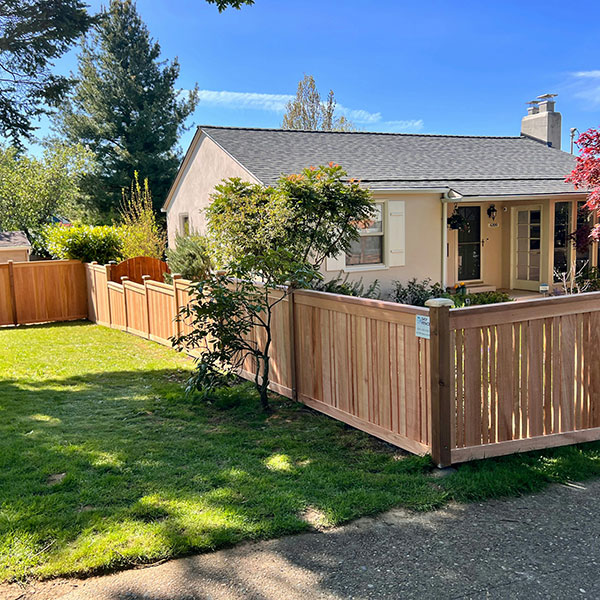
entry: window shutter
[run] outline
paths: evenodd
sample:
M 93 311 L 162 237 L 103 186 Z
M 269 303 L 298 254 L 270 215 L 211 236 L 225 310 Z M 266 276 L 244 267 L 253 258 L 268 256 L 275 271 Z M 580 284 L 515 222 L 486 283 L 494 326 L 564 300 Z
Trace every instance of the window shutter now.
M 346 263 L 346 257 L 344 252 L 343 252 L 335 256 L 326 259 L 326 271 L 341 271 L 345 269 Z
M 405 265 L 405 201 L 401 200 L 388 200 L 387 230 L 388 266 L 392 267 Z

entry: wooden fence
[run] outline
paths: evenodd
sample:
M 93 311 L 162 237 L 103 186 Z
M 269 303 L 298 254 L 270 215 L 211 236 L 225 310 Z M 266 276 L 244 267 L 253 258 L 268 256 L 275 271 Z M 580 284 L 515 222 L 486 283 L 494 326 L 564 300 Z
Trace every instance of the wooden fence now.
M 600 292 L 452 310 L 448 314 L 449 373 L 451 382 L 448 391 L 451 408 L 450 438 L 451 442 L 450 459 L 452 463 L 542 448 L 600 439 L 600 361 L 597 356 L 600 345 Z
M 144 282 L 142 278 L 146 274 L 151 279 L 162 283 L 164 274 L 170 272 L 169 268 L 166 262 L 156 258 L 150 257 L 140 256 L 125 260 L 119 263 L 110 263 L 108 270 L 109 280 L 117 283 L 121 283 L 121 278 L 125 276 L 130 280 L 140 284 Z
M 600 343 L 600 292 L 451 310 L 443 301 L 424 309 L 395 303 L 300 290 L 285 298 L 276 308 L 272 354 L 272 389 L 409 451 L 421 454 L 431 453 L 436 464 L 442 466 L 485 457 L 600 439 L 600 360 L 596 357 Z M 0 264 L 0 325 L 84 318 L 168 345 L 172 336 L 187 331 L 187 325 L 174 320 L 181 307 L 189 302 L 189 283 L 175 275 L 171 285 L 153 280 L 144 273 L 141 284 L 124 276 L 120 283 L 111 280 L 111 265 L 83 265 L 75 260 Z M 430 316 L 430 339 L 416 336 L 415 319 Z M 251 363 L 247 363 L 241 375 L 253 379 Z
M 425 454 L 430 448 L 428 341 L 415 337 L 415 314 L 427 315 L 429 310 L 394 303 L 299 290 L 277 305 L 274 316 L 271 362 L 271 388 L 282 395 L 296 397 L 309 406 L 410 451 Z M 119 284 L 108 280 L 106 265 L 86 264 L 90 320 L 170 345 L 170 336 L 187 331 L 187 326 L 174 320 L 180 309 L 189 302 L 189 282 L 175 276 L 172 285 L 152 281 L 145 276 L 143 285 L 125 279 Z M 249 359 L 240 375 L 253 380 L 252 364 Z M 262 334 L 259 329 L 253 334 L 258 343 Z
M 88 318 L 85 266 L 80 261 L 66 260 L 62 261 L 9 262 L 0 266 L 0 325 L 13 325 L 57 321 L 63 321 Z

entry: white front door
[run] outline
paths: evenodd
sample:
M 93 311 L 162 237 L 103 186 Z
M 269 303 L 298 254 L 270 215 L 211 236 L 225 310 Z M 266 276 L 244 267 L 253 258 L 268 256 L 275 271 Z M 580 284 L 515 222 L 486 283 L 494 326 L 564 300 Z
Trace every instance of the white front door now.
M 542 252 L 543 247 L 542 224 L 542 207 L 538 206 L 512 207 L 512 221 L 511 234 L 512 242 L 511 275 L 511 287 L 515 289 L 533 290 L 538 291 L 541 280 Z

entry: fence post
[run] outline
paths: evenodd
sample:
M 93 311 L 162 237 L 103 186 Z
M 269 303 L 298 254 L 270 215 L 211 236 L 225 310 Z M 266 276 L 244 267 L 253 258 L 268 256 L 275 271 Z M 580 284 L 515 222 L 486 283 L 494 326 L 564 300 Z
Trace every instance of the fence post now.
M 430 371 L 432 423 L 432 429 L 431 448 L 433 461 L 441 468 L 451 466 L 451 437 L 452 411 L 450 383 L 451 379 L 449 309 L 454 303 L 445 297 L 427 300 L 426 305 L 429 309 L 430 319 Z
M 172 281 L 174 293 L 175 317 L 174 319 L 175 327 L 174 335 L 178 338 L 181 336 L 181 324 L 179 320 L 179 313 L 180 309 L 179 302 L 179 298 L 176 281 L 182 277 L 180 273 L 172 273 Z
M 142 275 L 142 279 L 144 287 L 145 300 L 146 308 L 146 318 L 147 334 L 149 340 L 150 338 L 150 312 L 149 297 L 147 283 L 150 278 L 151 280 L 151 275 Z
M 127 295 L 127 291 L 125 286 L 125 282 L 130 279 L 129 278 L 128 276 L 121 276 L 121 284 L 123 288 L 123 300 L 124 306 L 125 328 L 126 333 L 128 330 L 128 318 Z
M 12 308 L 12 317 L 14 325 L 18 325 L 18 318 L 16 298 L 16 294 L 14 276 L 14 265 L 12 260 L 8 260 L 9 283 L 11 300 Z
M 290 359 L 290 384 L 293 401 L 298 401 L 297 378 L 297 367 L 295 333 L 295 298 L 294 294 L 295 290 L 292 288 L 288 288 L 289 320 Z
M 112 273 L 114 266 L 118 263 L 115 261 L 110 261 L 105 265 L 107 281 L 113 281 L 112 277 Z

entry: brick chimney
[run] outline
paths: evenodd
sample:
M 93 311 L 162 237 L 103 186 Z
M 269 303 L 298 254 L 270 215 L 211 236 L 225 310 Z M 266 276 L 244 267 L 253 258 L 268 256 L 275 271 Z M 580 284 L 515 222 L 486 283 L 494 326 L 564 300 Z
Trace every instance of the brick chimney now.
M 533 138 L 547 144 L 548 146 L 559 149 L 561 148 L 561 124 L 562 118 L 560 113 L 554 111 L 556 94 L 545 94 L 540 96 L 535 100 L 529 103 L 528 114 L 522 118 L 521 133 L 522 135 Z

